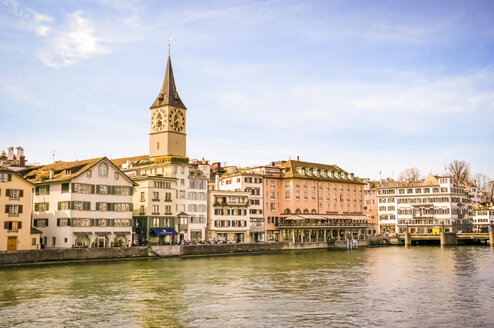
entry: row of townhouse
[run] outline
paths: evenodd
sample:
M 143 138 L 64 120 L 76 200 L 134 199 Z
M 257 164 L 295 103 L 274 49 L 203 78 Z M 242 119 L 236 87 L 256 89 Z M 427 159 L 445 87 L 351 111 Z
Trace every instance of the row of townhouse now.
M 383 234 L 390 233 L 403 233 L 407 230 L 411 233 L 425 233 L 456 232 L 472 232 L 472 202 L 464 187 L 458 186 L 453 182 L 453 178 L 449 176 L 435 176 L 431 174 L 421 181 L 410 182 L 382 181 L 378 184 L 377 191 L 378 216 L 379 232 Z
M 19 171 L 35 190 L 32 202 L 32 227 L 41 231 L 41 246 L 53 248 L 129 246 L 133 244 L 172 244 L 180 241 L 203 242 L 211 240 L 219 242 L 324 241 L 345 238 L 362 238 L 370 232 L 367 220 L 363 212 L 363 182 L 337 166 L 290 160 L 273 162 L 269 165 L 242 169 L 212 168 L 206 160 L 190 160 L 186 155 L 186 107 L 177 93 L 170 57 L 168 57 L 162 86 L 150 109 L 149 154 L 110 160 L 105 157 L 71 162 L 57 162 L 47 165 L 29 167 Z

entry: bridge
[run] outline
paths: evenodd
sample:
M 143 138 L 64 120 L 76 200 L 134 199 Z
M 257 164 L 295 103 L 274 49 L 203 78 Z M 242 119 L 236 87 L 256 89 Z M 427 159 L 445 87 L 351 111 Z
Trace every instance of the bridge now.
M 494 246 L 494 232 L 492 231 L 486 233 L 456 233 L 452 232 L 450 233 L 446 232 L 426 234 L 420 234 L 402 233 L 397 236 L 400 241 L 403 241 L 406 246 L 411 245 L 415 241 L 416 243 L 420 243 L 420 241 L 432 241 L 436 240 L 440 241 L 440 245 L 450 245 L 463 244 L 472 242 L 481 243 L 485 243 Z

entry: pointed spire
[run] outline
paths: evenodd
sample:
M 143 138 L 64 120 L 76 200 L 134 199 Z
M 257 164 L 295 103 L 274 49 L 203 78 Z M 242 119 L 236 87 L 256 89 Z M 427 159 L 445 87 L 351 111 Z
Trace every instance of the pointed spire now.
M 168 56 L 164 79 L 161 89 L 156 99 L 153 103 L 150 108 L 158 107 L 168 105 L 180 108 L 187 109 L 183 103 L 180 98 L 176 89 L 171 62 L 170 56 Z

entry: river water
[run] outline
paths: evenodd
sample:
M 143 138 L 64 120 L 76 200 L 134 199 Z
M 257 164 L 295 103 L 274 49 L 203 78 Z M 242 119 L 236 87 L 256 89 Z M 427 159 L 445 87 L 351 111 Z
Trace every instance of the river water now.
M 274 254 L 200 258 L 147 259 L 85 264 L 72 264 L 10 269 L 0 269 L 0 327 L 270 327 L 494 327 L 494 252 L 491 247 L 445 247 L 396 247 L 360 249 L 351 251 L 330 251 L 322 250 L 292 251 Z

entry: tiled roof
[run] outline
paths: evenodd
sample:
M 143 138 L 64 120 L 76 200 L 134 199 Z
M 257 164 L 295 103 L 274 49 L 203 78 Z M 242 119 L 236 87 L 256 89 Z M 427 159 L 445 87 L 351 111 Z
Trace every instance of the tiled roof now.
M 149 155 L 142 155 L 138 156 L 128 157 L 123 158 L 113 159 L 110 161 L 117 166 L 120 167 L 128 161 L 131 163 L 133 163 L 139 161 L 144 161 L 149 160 Z
M 91 159 L 69 162 L 58 162 L 51 164 L 29 168 L 20 172 L 24 178 L 33 183 L 48 182 L 57 182 L 69 180 L 79 175 L 100 161 L 107 157 L 100 157 Z M 50 179 L 50 173 L 52 176 Z
M 316 179 L 317 180 L 339 182 L 365 184 L 357 178 L 350 179 L 347 172 L 336 165 L 332 165 L 315 163 L 291 160 L 281 163 L 280 167 L 282 168 L 282 177 L 285 178 Z M 340 177 L 331 177 L 327 174 L 332 171 L 334 175 L 334 173 L 338 172 Z M 301 171 L 299 168 L 303 169 L 304 174 Z M 340 174 L 344 173 L 345 178 Z M 325 172 L 322 175 L 321 172 Z

